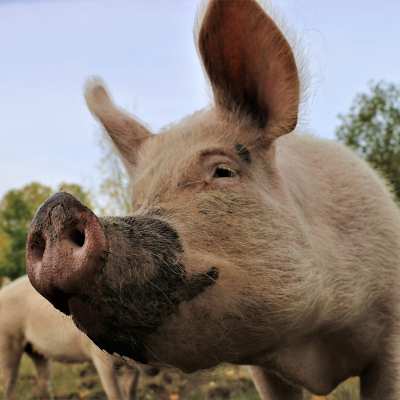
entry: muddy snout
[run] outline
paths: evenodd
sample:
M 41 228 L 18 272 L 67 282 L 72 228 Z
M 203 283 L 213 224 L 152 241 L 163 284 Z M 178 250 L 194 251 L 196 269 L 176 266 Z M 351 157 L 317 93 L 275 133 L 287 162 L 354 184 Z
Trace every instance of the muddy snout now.
M 69 314 L 69 301 L 73 296 L 83 293 L 86 286 L 90 285 L 96 273 L 101 266 L 107 249 L 106 237 L 102 225 L 94 213 L 68 193 L 60 192 L 49 198 L 38 210 L 31 224 L 27 242 L 27 272 L 32 285 L 57 308 L 63 312 Z

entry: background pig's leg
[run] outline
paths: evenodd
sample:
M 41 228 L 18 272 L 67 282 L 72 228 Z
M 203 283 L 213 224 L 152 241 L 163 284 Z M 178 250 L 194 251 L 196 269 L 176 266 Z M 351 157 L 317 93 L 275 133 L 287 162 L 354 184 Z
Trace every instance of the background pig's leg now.
M 38 388 L 39 398 L 52 398 L 50 391 L 50 363 L 48 359 L 43 356 L 39 354 L 31 354 L 29 355 L 33 362 L 35 366 L 37 372 L 38 380 Z
M 107 396 L 108 400 L 123 400 L 123 398 L 118 382 L 117 372 L 113 364 L 105 353 L 93 355 L 92 360 L 97 371 L 102 385 L 105 392 Z
M 361 400 L 396 400 L 400 399 L 400 356 L 395 357 L 396 353 L 393 353 L 390 358 L 383 359 L 370 366 L 367 370 L 361 377 Z
M 250 367 L 254 383 L 262 400 L 279 400 L 283 399 L 288 400 L 301 400 L 303 397 L 301 389 L 290 385 L 280 379 L 280 378 L 273 374 L 267 373 L 263 368 L 257 367 Z
M 124 400 L 137 400 L 137 391 L 140 374 L 139 368 L 131 368 L 125 365 L 122 369 L 122 373 L 119 379 L 119 385 L 122 391 L 124 396 Z
M 5 393 L 5 400 L 16 400 L 15 392 L 15 388 L 18 372 L 20 360 L 23 353 L 23 349 L 17 341 L 13 340 L 0 340 L 0 373 L 2 374 L 3 382 Z

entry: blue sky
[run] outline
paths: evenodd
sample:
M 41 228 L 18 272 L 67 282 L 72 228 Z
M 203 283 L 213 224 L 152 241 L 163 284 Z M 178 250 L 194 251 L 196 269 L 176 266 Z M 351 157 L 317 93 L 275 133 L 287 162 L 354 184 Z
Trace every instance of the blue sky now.
M 36 1 L 0 0 L 0 195 L 10 188 L 18 187 L 33 180 L 52 185 L 62 181 L 79 182 L 94 190 L 99 182 L 98 166 L 100 153 L 98 145 L 99 129 L 86 108 L 82 95 L 82 88 L 86 78 L 92 75 L 100 75 L 107 83 L 117 103 L 133 112 L 155 130 L 209 104 L 209 94 L 192 40 L 192 29 L 198 0 L 48 0 Z M 399 0 L 360 0 L 327 2 L 319 0 L 276 0 L 272 3 L 279 9 L 290 29 L 296 33 L 306 54 L 306 63 L 310 72 L 310 93 L 306 115 L 302 116 L 308 131 L 323 137 L 333 137 L 338 115 L 347 111 L 356 93 L 366 89 L 368 81 L 384 79 L 400 83 L 399 22 L 400 4 Z

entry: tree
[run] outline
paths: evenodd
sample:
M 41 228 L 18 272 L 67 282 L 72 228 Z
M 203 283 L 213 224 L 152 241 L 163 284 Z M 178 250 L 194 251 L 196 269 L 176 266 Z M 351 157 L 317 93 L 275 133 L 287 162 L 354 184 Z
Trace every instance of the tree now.
M 8 235 L 3 232 L 0 231 L 0 277 L 3 275 L 1 269 L 2 271 L 2 266 L 6 266 L 7 262 L 8 255 L 10 251 L 11 242 Z
M 102 156 L 99 165 L 100 171 L 103 177 L 99 191 L 99 199 L 100 199 L 98 207 L 102 215 L 127 215 L 131 210 L 131 201 L 129 187 L 129 178 L 114 146 L 105 134 L 103 134 L 99 144 L 102 152 Z
M 0 275 L 7 276 L 13 279 L 17 278 L 25 273 L 25 245 L 28 228 L 30 223 L 37 208 L 50 196 L 52 191 L 50 187 L 42 185 L 38 183 L 32 183 L 20 189 L 11 190 L 5 194 L 0 203 L 0 234 L 2 239 L 0 243 Z
M 7 192 L 0 202 L 0 276 L 7 276 L 13 279 L 25 274 L 25 244 L 30 223 L 38 207 L 55 191 L 50 187 L 35 182 L 25 186 L 20 189 L 14 189 Z M 90 207 L 92 202 L 89 193 L 79 185 L 63 183 L 59 186 L 59 190 L 67 191 L 75 196 L 86 205 Z
M 339 115 L 341 123 L 335 132 L 338 140 L 353 148 L 359 155 L 365 159 L 387 179 L 393 187 L 394 194 L 400 201 L 400 87 L 390 83 L 384 82 L 370 83 L 369 93 L 361 94 L 357 95 L 348 115 Z

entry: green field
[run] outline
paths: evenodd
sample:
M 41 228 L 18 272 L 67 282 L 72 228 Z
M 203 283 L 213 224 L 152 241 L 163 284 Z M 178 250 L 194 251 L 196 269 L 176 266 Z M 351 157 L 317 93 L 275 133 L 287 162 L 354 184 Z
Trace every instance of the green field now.
M 142 378 L 139 387 L 138 400 L 223 400 L 227 399 L 238 400 L 258 400 L 258 396 L 250 379 L 247 369 L 233 366 L 225 366 L 209 371 L 186 375 L 174 370 L 165 370 L 154 378 L 146 377 Z M 106 400 L 98 379 L 96 373 L 90 364 L 69 365 L 53 363 L 52 368 L 52 389 L 55 400 Z M 37 399 L 35 373 L 31 361 L 24 355 L 21 366 L 17 389 L 17 400 L 32 400 Z M 327 399 L 332 400 L 358 400 L 358 384 L 355 379 L 342 385 Z M 4 396 L 0 386 L 0 399 Z M 310 400 L 311 396 L 306 394 L 305 399 Z

